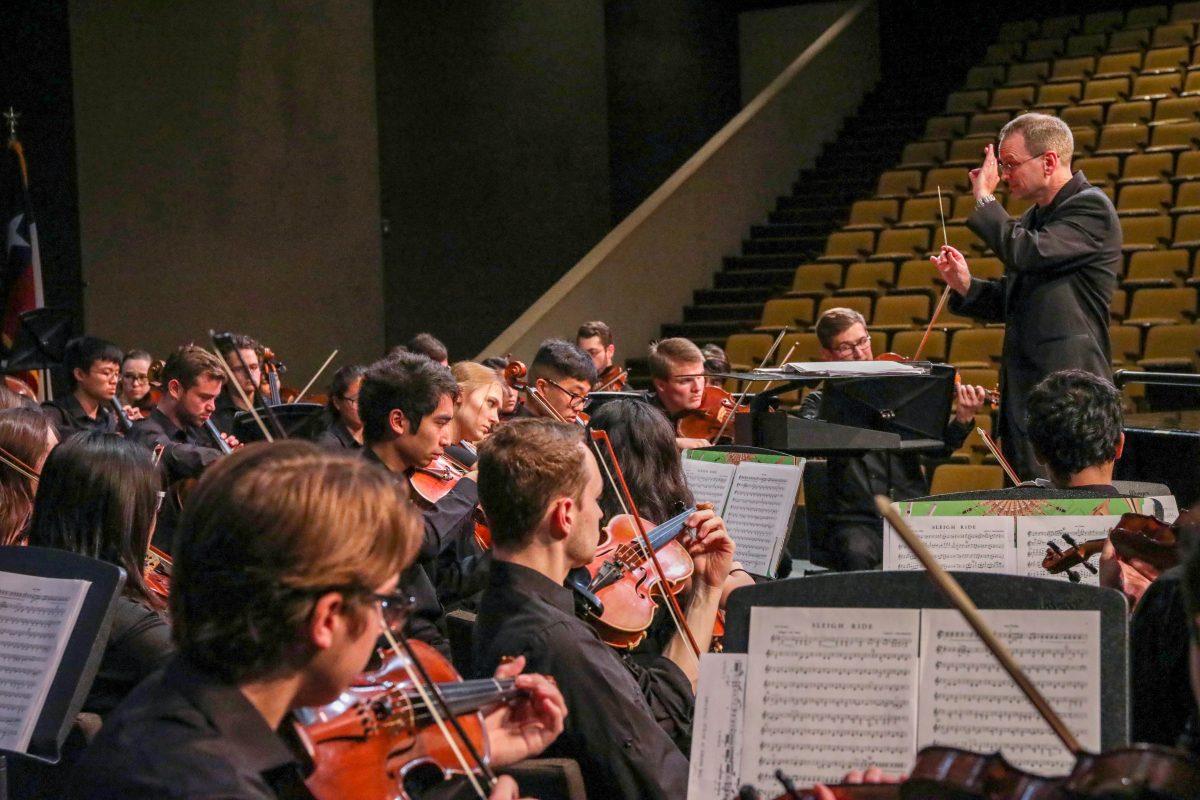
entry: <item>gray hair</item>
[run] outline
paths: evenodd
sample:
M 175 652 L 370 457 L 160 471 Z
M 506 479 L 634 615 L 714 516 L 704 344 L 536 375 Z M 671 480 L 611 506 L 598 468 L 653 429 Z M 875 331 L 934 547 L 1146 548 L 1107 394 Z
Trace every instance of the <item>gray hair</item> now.
M 1000 131 L 999 140 L 1002 143 L 1006 137 L 1013 133 L 1022 133 L 1031 157 L 1049 151 L 1055 152 L 1063 163 L 1070 164 L 1073 153 L 1073 137 L 1070 127 L 1060 119 L 1050 115 L 1038 113 L 1025 113 L 1008 122 Z

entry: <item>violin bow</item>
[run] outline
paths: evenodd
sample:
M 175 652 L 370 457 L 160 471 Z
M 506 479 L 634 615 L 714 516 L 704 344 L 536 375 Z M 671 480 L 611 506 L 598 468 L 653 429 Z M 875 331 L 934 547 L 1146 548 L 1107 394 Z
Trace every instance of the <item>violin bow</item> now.
M 39 472 L 26 463 L 21 459 L 3 447 L 0 447 L 0 463 L 12 469 L 23 477 L 31 481 L 38 481 L 40 477 Z
M 624 498 L 624 503 L 629 509 L 639 536 L 639 543 L 646 550 L 647 558 L 657 576 L 669 612 L 676 627 L 684 637 L 694 654 L 699 659 L 701 651 L 694 635 L 687 623 L 677 599 L 672 592 L 657 557 L 622 471 L 606 431 L 594 429 L 590 429 L 592 442 L 602 442 L 612 462 L 613 470 L 619 482 L 620 493 Z
M 290 403 L 299 403 L 308 392 L 319 377 L 337 355 L 340 350 L 334 349 L 333 351 L 299 393 Z
M 720 440 L 730 422 L 734 418 L 736 411 L 742 404 L 751 387 L 757 381 L 751 380 L 746 385 L 736 399 L 732 410 L 726 417 L 713 440 L 714 444 Z M 756 370 L 762 370 L 772 358 L 790 329 L 785 325 L 767 352 Z M 788 354 L 790 357 L 791 349 Z
M 913 361 L 918 361 L 929 338 L 933 327 L 949 299 L 950 287 L 947 283 L 936 306 L 932 316 L 913 356 Z M 944 245 L 949 246 L 940 184 L 937 189 L 939 208 Z
M 214 346 L 213 354 L 217 357 L 224 369 L 229 381 L 246 404 L 253 418 L 262 432 L 267 442 L 273 442 L 274 440 L 263 420 L 239 383 L 234 372 L 220 351 L 219 347 Z M 210 335 L 215 339 L 215 332 L 210 331 Z
M 401 634 L 398 640 L 381 616 L 379 622 L 384 636 L 395 654 L 404 661 L 404 669 L 430 713 L 476 794 L 482 800 L 486 800 L 498 781 L 496 774 L 486 762 L 466 734 L 457 718 L 452 712 L 438 686 L 430 677 L 412 649 L 406 637 Z M 459 736 L 458 741 L 451 732 L 450 727 Z M 474 769 L 468 760 L 467 755 L 475 765 Z
M 921 540 L 895 510 L 889 498 L 876 494 L 875 501 L 879 514 L 890 523 L 923 566 L 930 579 L 945 598 L 956 608 L 1021 691 L 1051 728 L 1067 750 L 1075 755 L 1083 750 L 1078 741 L 1041 693 L 1020 668 L 1005 645 L 990 629 L 977 608 L 958 582 L 943 568 Z
M 997 460 L 1011 482 L 1015 486 L 1019 485 L 1021 481 L 1013 468 L 1006 459 L 990 434 L 981 427 L 976 426 L 976 430 L 987 448 L 990 452 Z

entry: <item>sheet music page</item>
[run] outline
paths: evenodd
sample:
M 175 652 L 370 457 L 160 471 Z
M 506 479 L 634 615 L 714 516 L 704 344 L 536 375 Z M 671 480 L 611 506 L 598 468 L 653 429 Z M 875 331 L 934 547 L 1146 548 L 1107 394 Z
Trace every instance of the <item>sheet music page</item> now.
M 1041 774 L 1066 774 L 1075 760 L 955 609 L 927 609 L 922 612 L 920 698 L 917 746 L 944 744 L 984 753 L 1000 750 L 1012 765 Z M 1100 747 L 1100 615 L 1099 611 L 982 610 L 981 614 L 1085 749 L 1098 753 Z
M 911 364 L 888 361 L 861 361 L 823 362 L 789 362 L 784 365 L 785 370 L 800 374 L 812 374 L 842 376 L 851 376 L 912 375 L 929 374 L 928 364 L 923 368 Z
M 801 787 L 817 781 L 838 782 L 849 770 L 873 764 L 890 773 L 907 772 L 915 755 L 919 611 L 915 609 L 753 607 L 751 614 L 749 660 L 741 780 L 761 787 L 775 786 L 774 770 L 781 769 Z
M 0 574 L 0 749 L 24 752 L 28 745 L 90 583 L 86 581 L 48 578 L 5 572 Z
M 711 502 L 719 515 L 723 512 L 736 471 L 736 465 L 728 463 L 700 460 L 688 457 L 689 452 L 685 450 L 682 460 L 682 466 L 686 482 L 693 495 L 696 502 Z
M 1014 543 L 1014 524 L 1012 516 L 917 516 L 903 515 L 907 522 L 947 570 L 986 572 L 1004 574 L 1017 574 L 1017 553 Z M 892 527 L 884 520 L 884 570 L 922 570 L 922 566 Z
M 1095 539 L 1105 538 L 1120 519 L 1120 515 L 1090 515 L 1086 516 L 1032 516 L 1016 518 L 1018 553 L 1021 561 L 1019 574 L 1040 578 L 1070 580 L 1066 571 L 1052 576 L 1041 566 L 1047 552 L 1047 543 L 1052 541 L 1064 551 L 1071 547 L 1062 537 L 1064 533 L 1080 544 Z M 1098 570 L 1094 573 L 1081 565 L 1072 570 L 1079 578 L 1081 584 L 1099 586 L 1098 566 L 1099 556 L 1094 556 L 1089 563 Z
M 704 653 L 700 659 L 692 737 L 687 800 L 708 800 L 712 798 L 735 798 L 740 787 L 740 775 L 745 694 L 748 658 L 745 654 L 725 653 Z
M 1172 495 L 1157 496 L 1142 498 L 1142 513 L 1159 518 L 1161 521 L 1174 522 L 1180 514 L 1176 498 Z
M 736 546 L 736 559 L 752 574 L 774 577 L 779 557 L 787 538 L 803 471 L 803 465 L 758 463 L 753 461 L 743 461 L 738 465 L 723 515 L 728 531 Z

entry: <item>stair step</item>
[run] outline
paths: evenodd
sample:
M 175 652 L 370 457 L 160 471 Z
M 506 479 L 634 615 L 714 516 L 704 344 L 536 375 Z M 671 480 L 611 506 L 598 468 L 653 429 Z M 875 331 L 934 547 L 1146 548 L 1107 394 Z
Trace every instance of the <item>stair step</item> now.
M 779 269 L 766 269 L 722 271 L 714 274 L 714 284 L 717 289 L 750 288 L 770 288 L 774 290 L 786 289 L 792 285 L 795 269 L 791 268 Z
M 695 305 L 747 303 L 764 304 L 776 291 L 771 287 L 740 287 L 738 288 L 725 288 L 703 289 L 693 291 L 693 300 Z
M 776 254 L 772 255 L 760 255 L 728 256 L 723 259 L 723 264 L 726 270 L 756 270 L 763 269 L 782 270 L 786 269 L 792 271 L 798 266 L 809 259 L 805 254 L 787 254 L 781 255 Z
M 661 326 L 664 337 L 681 337 L 690 339 L 699 343 L 700 339 L 721 342 L 730 335 L 751 329 L 759 323 L 758 318 L 746 320 L 736 321 L 715 321 L 672 323 Z
M 827 208 L 824 220 L 778 224 L 754 225 L 751 229 L 751 239 L 773 239 L 787 237 L 808 237 L 819 236 L 823 240 L 840 225 L 838 219 L 829 219 L 829 211 Z
M 756 319 L 761 317 L 763 303 L 743 303 L 699 304 L 685 307 L 683 314 L 684 322 L 736 322 L 748 319 Z
M 822 250 L 827 238 L 826 234 L 817 236 L 765 238 L 743 240 L 742 250 L 745 255 L 762 255 L 791 254 L 803 258 L 814 252 Z
M 835 226 L 840 225 L 847 217 L 840 209 L 836 209 L 826 206 L 821 208 L 803 208 L 781 209 L 770 212 L 768 219 L 769 224 L 785 224 L 825 222 Z

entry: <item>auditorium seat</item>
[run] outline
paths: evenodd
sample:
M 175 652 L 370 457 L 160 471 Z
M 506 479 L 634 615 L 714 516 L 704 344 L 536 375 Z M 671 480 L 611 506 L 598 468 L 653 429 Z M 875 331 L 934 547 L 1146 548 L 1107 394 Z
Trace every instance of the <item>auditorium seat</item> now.
M 825 261 L 850 262 L 867 258 L 875 249 L 875 233 L 870 231 L 833 232 L 828 238 L 824 254 L 817 261 Z
M 1184 250 L 1153 250 L 1133 253 L 1122 285 L 1128 289 L 1156 286 L 1161 287 L 1178 286 L 1190 274 L 1188 252 Z
M 993 141 L 1006 123 L 1010 121 L 1013 115 L 1007 112 L 988 112 L 975 114 L 969 122 L 966 135 L 971 138 L 986 138 Z
M 1010 195 L 1004 203 L 1006 211 L 1010 216 L 1019 217 L 1034 204 L 1033 199 L 1016 197 L 1015 195 Z
M 969 171 L 963 168 L 955 167 L 944 167 L 929 170 L 925 175 L 924 187 L 921 194 L 925 196 L 931 196 L 936 198 L 939 188 L 943 196 L 950 194 L 969 191 L 970 187 Z
M 1093 127 L 1086 127 L 1078 129 L 1072 129 L 1072 134 L 1074 147 L 1073 152 L 1085 157 L 1092 155 L 1098 143 L 1098 130 Z
M 989 92 L 985 90 L 963 90 L 949 94 L 945 107 L 945 114 L 971 114 L 986 109 L 989 104 Z
M 1200 151 L 1194 151 L 1180 153 L 1174 171 L 1174 180 L 1178 182 L 1200 180 Z
M 1127 125 L 1134 124 L 1149 125 L 1153 114 L 1153 103 L 1148 100 L 1116 102 L 1109 104 L 1105 118 L 1105 125 Z
M 903 330 L 895 332 L 892 338 L 890 346 L 890 351 L 906 357 L 914 357 L 918 346 L 924 334 L 924 328 L 918 330 Z M 921 359 L 940 363 L 946 361 L 947 349 L 947 332 L 935 329 L 929 332 L 929 336 L 921 353 Z
M 1156 105 L 1152 124 L 1159 125 L 1178 123 L 1194 122 L 1200 119 L 1200 96 L 1194 96 L 1167 98 L 1159 101 Z M 1200 79 L 1200 73 L 1196 73 L 1197 78 Z
M 870 297 L 862 296 L 851 296 L 847 297 L 828 297 L 823 299 L 817 309 L 815 317 L 818 318 L 831 308 L 849 308 L 858 312 L 868 321 L 871 317 L 872 301 Z
M 760 364 L 770 349 L 774 339 L 768 334 L 764 333 L 737 333 L 729 336 L 726 340 L 724 348 L 731 367 L 736 370 L 755 368 Z
M 1116 289 L 1110 301 L 1110 322 L 1115 323 L 1120 323 L 1124 321 L 1127 315 L 1128 307 L 1128 294 L 1126 290 L 1122 289 Z
M 971 168 L 977 167 L 982 160 L 982 155 L 985 143 L 977 139 L 964 139 L 950 141 L 947 159 L 942 166 L 961 166 Z
M 1099 56 L 1105 52 L 1108 37 L 1104 34 L 1081 34 L 1067 37 L 1064 56 L 1071 57 Z
M 1095 70 L 1096 58 L 1089 56 L 1075 57 L 1061 58 L 1055 61 L 1049 80 L 1054 83 L 1069 82 L 1077 85 L 1080 81 L 1088 79 Z
M 964 225 L 948 225 L 945 233 L 950 245 L 962 252 L 969 259 L 983 255 L 987 250 L 987 245 L 972 231 Z M 943 237 L 937 236 L 935 240 L 933 250 L 937 250 L 943 242 Z
M 999 466 L 980 464 L 965 464 L 943 463 L 935 468 L 931 482 L 930 493 L 936 495 L 972 491 L 998 490 L 1004 488 L 1004 474 Z
M 883 331 L 899 330 L 919 326 L 924 326 L 928 323 L 930 311 L 930 298 L 920 295 L 886 295 L 877 299 L 870 328 Z
M 1037 86 L 1044 82 L 1050 73 L 1050 62 L 1046 60 L 1038 60 L 1013 63 L 1009 66 L 1006 82 L 1006 86 Z
M 1153 183 L 1170 179 L 1174 174 L 1174 155 L 1170 153 L 1155 153 L 1151 154 L 1137 154 L 1129 156 L 1125 161 L 1119 184 L 1130 184 Z
M 1064 82 L 1066 83 L 1045 84 L 1039 88 L 1034 106 L 1039 109 L 1047 109 L 1049 113 L 1057 113 L 1059 110 L 1077 103 L 1082 95 L 1081 83 L 1077 82 Z
M 1107 34 L 1120 28 L 1125 24 L 1125 12 L 1120 10 L 1112 11 L 1107 10 L 1090 13 L 1084 17 L 1082 30 L 1083 34 Z
M 1091 104 L 1106 104 L 1126 99 L 1129 93 L 1129 77 L 1118 77 L 1117 78 L 1095 79 L 1089 81 L 1085 84 L 1083 96 L 1080 103 L 1084 105 Z
M 1125 324 L 1147 327 L 1162 324 L 1179 324 L 1196 320 L 1196 288 L 1144 288 L 1133 292 L 1129 314 Z
M 928 252 L 930 235 L 929 230 L 925 228 L 893 228 L 882 232 L 875 248 L 875 252 L 869 255 L 870 259 L 906 260 Z
M 875 195 L 877 199 L 885 199 L 904 198 L 916 193 L 920 189 L 923 173 L 919 170 L 889 170 L 881 174 L 877 186 Z
M 1023 20 L 1008 20 L 1001 24 L 996 36 L 996 41 L 1002 43 L 1009 42 L 1020 43 L 1037 34 L 1040 25 L 1036 20 L 1025 19 Z
M 895 273 L 894 265 L 890 262 L 884 261 L 860 262 L 851 264 L 847 269 L 842 288 L 835 291 L 834 295 L 847 295 L 854 294 L 861 295 L 878 296 L 887 292 L 894 283 Z
M 1185 78 L 1183 90 L 1180 95 L 1186 97 L 1200 95 L 1200 71 L 1193 70 L 1189 72 Z M 1200 52 L 1200 47 L 1197 51 Z
M 910 199 L 905 202 L 900 219 L 896 226 L 900 228 L 909 227 L 932 227 L 939 224 L 940 218 L 938 207 L 939 199 L 935 197 L 919 197 Z M 946 216 L 950 216 L 953 198 L 944 191 L 941 200 L 943 210 Z
M 1135 364 L 1141 357 L 1141 341 L 1142 331 L 1138 328 L 1132 326 L 1118 325 L 1109 325 L 1109 335 L 1111 347 L 1112 365 L 1115 369 Z
M 1172 7 L 1170 19 L 1172 22 L 1185 21 L 1190 21 L 1195 22 L 1200 21 L 1200 2 L 1178 2 Z
M 899 167 L 910 169 L 916 168 L 923 169 L 940 165 L 946 158 L 947 145 L 946 141 L 919 141 L 905 145 Z
M 1157 26 L 1154 31 L 1151 43 L 1151 48 L 1160 48 L 1182 46 L 1190 46 L 1195 40 L 1195 26 L 1191 21 Z
M 810 263 L 799 266 L 795 271 L 791 288 L 787 296 L 823 297 L 835 291 L 842 285 L 843 269 L 840 264 L 826 263 Z
M 990 65 L 980 65 L 970 68 L 963 88 L 969 90 L 990 89 L 1003 83 L 1006 77 L 1007 67 L 1002 64 L 992 64 Z
M 1181 47 L 1170 47 L 1148 50 L 1145 54 L 1139 75 L 1175 74 L 1186 67 L 1189 61 L 1189 49 L 1186 45 Z
M 1172 152 L 1192 149 L 1200 145 L 1200 121 L 1190 123 L 1180 123 L 1156 126 L 1150 144 L 1145 148 L 1145 152 Z
M 1081 18 L 1077 15 L 1066 15 L 1047 18 L 1042 21 L 1039 30 L 1040 36 L 1047 38 L 1053 37 L 1064 38 L 1076 33 L 1081 29 Z
M 1169 18 L 1168 6 L 1164 5 L 1156 5 L 1136 6 L 1127 12 L 1124 24 L 1125 29 L 1148 29 L 1167 22 Z
M 993 111 L 1023 111 L 1027 109 L 1033 104 L 1037 89 L 1036 85 L 1024 85 L 1026 86 L 1002 88 L 994 90 L 988 108 Z
M 1164 182 L 1125 186 L 1121 188 L 1117 205 L 1117 211 L 1122 216 L 1146 216 L 1163 214 L 1171 205 L 1173 198 L 1173 188 L 1171 184 Z
M 1098 59 L 1096 69 L 1092 76 L 1093 79 L 1100 79 L 1127 76 L 1140 70 L 1143 62 L 1143 54 L 1139 49 L 1131 52 L 1109 52 Z
M 1110 155 L 1126 155 L 1139 152 L 1147 145 L 1150 137 L 1149 128 L 1145 125 L 1136 124 L 1132 125 L 1104 126 L 1101 131 L 1099 142 L 1093 154 L 1097 156 Z
M 1154 249 L 1168 246 L 1171 240 L 1172 228 L 1171 219 L 1166 215 L 1158 217 L 1141 217 L 1125 218 L 1120 221 L 1124 235 L 1123 250 L 1127 252 Z
M 1138 365 L 1148 370 L 1200 372 L 1200 325 L 1190 324 L 1179 325 L 1163 325 L 1150 328 L 1147 334 L 1143 357 L 1137 361 Z
M 1095 157 L 1076 159 L 1073 164 L 1073 169 L 1082 171 L 1089 182 L 1098 186 L 1117 181 L 1120 175 L 1120 159 L 1114 156 Z
M 1003 328 L 975 328 L 956 332 L 950 342 L 949 363 L 961 368 L 985 368 L 997 366 L 1000 362 L 1005 332 Z
M 939 330 L 950 331 L 973 328 L 977 326 L 976 321 L 971 318 L 954 314 L 950 309 L 948 303 L 939 315 L 934 327 Z
M 1047 37 L 1027 40 L 1023 57 L 1026 61 L 1054 60 L 1063 54 L 1064 44 L 1063 37 Z
M 848 223 L 844 226 L 844 230 L 877 230 L 891 226 L 899 217 L 899 203 L 895 200 L 863 200 L 855 202 L 852 206 Z
M 802 329 L 811 326 L 816 318 L 813 298 L 786 297 L 769 300 L 765 304 L 760 324 L 755 330 L 778 330 L 785 327 Z
M 987 47 L 983 61 L 984 64 L 1008 64 L 1020 58 L 1024 47 L 1022 42 L 1017 41 L 1015 42 L 997 42 Z
M 1087 127 L 1098 128 L 1103 124 L 1105 116 L 1105 106 L 1095 105 L 1083 106 L 1075 105 L 1062 109 L 1059 113 L 1059 117 L 1073 129 L 1079 129 Z M 953 142 L 950 150 L 953 152 Z
M 970 260 L 970 269 L 973 276 L 978 278 L 995 280 L 1000 278 L 1003 274 L 1004 270 L 1003 264 L 998 257 L 984 257 Z
M 1144 28 L 1121 30 L 1113 32 L 1109 40 L 1108 53 L 1116 53 L 1128 51 L 1144 51 L 1150 46 L 1151 34 L 1149 30 Z
M 792 362 L 805 362 L 822 360 L 821 346 L 817 334 L 810 332 L 787 334 L 781 342 L 775 357 L 775 365 Z
M 1157 100 L 1178 95 L 1182 87 L 1182 77 L 1177 71 L 1166 74 L 1146 75 L 1137 77 L 1132 86 L 1129 96 L 1129 100 Z
M 946 220 L 948 224 L 958 224 L 965 223 L 966 219 L 975 209 L 975 200 L 972 194 L 968 193 L 956 197 L 953 208 L 953 213 Z M 997 193 L 997 200 L 1001 196 Z
M 1175 202 L 1169 212 L 1173 214 L 1200 213 L 1200 181 L 1190 181 L 1179 184 Z
M 1182 247 L 1193 248 L 1200 247 L 1200 214 L 1185 214 L 1178 217 L 1175 227 L 1175 236 L 1173 242 L 1173 247 Z
M 928 140 L 950 140 L 962 135 L 966 130 L 968 118 L 964 115 L 944 115 L 932 117 L 927 121 L 923 139 Z
M 981 463 L 983 456 L 988 453 L 986 447 L 976 428 L 982 428 L 990 434 L 992 430 L 992 423 L 991 416 L 986 413 L 979 413 L 976 417 L 970 432 L 960 448 L 954 452 L 950 458 L 950 463 L 963 464 L 977 464 Z

